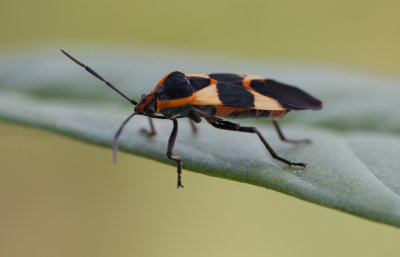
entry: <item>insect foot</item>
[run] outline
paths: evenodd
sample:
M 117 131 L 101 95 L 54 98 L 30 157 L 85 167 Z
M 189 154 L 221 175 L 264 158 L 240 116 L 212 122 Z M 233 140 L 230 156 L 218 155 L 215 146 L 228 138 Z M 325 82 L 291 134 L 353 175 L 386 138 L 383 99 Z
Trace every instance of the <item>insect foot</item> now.
M 292 167 L 299 167 L 306 168 L 308 165 L 308 163 L 290 163 L 289 166 Z

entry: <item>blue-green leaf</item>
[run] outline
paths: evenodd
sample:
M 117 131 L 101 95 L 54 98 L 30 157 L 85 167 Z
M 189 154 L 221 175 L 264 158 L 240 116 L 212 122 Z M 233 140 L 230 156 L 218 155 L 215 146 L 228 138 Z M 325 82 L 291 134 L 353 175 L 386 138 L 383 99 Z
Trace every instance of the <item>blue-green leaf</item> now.
M 277 152 L 283 157 L 295 162 L 306 162 L 310 164 L 307 169 L 290 168 L 272 159 L 255 135 L 217 130 L 205 123 L 200 125 L 200 132 L 197 136 L 192 134 L 188 121 L 180 120 L 178 137 L 174 153 L 183 157 L 185 169 L 218 177 L 230 179 L 273 189 L 309 201 L 384 223 L 400 226 L 400 160 L 398 156 L 400 149 L 400 103 L 397 99 L 400 94 L 399 80 L 373 76 L 358 71 L 301 64 L 264 63 L 242 60 L 236 62 L 231 60 L 218 61 L 191 55 L 162 54 L 131 50 L 127 53 L 109 52 L 73 53 L 81 60 L 118 86 L 120 90 L 138 100 L 141 94 L 150 92 L 163 75 L 177 69 L 192 73 L 225 72 L 237 72 L 261 75 L 299 86 L 324 101 L 325 108 L 321 111 L 291 112 L 282 124 L 284 132 L 291 138 L 312 138 L 313 144 L 292 146 L 281 142 L 268 121 L 246 122 L 257 126 Z M 115 132 L 120 124 L 133 110 L 129 103 L 62 55 L 57 48 L 53 51 L 26 55 L 4 57 L 0 63 L 0 118 L 25 125 L 43 128 L 88 142 L 109 147 Z M 120 140 L 121 150 L 174 165 L 165 155 L 167 141 L 172 128 L 172 122 L 167 120 L 156 120 L 159 136 L 152 138 L 146 137 L 138 131 L 149 124 L 145 117 L 135 117 L 123 133 Z

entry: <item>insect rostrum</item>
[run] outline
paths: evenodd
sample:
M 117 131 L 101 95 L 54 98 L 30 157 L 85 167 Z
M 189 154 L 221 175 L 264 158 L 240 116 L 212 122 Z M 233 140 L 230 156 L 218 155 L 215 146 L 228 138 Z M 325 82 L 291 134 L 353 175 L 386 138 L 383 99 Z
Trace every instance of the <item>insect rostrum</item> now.
M 173 156 L 173 150 L 178 130 L 178 119 L 187 118 L 191 121 L 193 132 L 197 130 L 194 122 L 199 123 L 203 117 L 212 126 L 219 129 L 251 133 L 255 133 L 267 149 L 273 158 L 293 167 L 306 167 L 307 163 L 294 163 L 279 156 L 255 127 L 242 126 L 237 123 L 230 122 L 224 119 L 244 119 L 267 118 L 272 120 L 281 140 L 287 142 L 296 144 L 303 143 L 310 143 L 310 140 L 294 140 L 286 138 L 278 125 L 277 120 L 292 110 L 304 110 L 308 109 L 317 110 L 322 109 L 322 102 L 297 87 L 284 84 L 271 79 L 267 79 L 262 77 L 239 74 L 222 73 L 202 74 L 190 74 L 177 71 L 172 72 L 165 76 L 149 94 L 143 96 L 138 103 L 128 97 L 92 69 L 79 61 L 65 51 L 61 50 L 64 54 L 115 91 L 135 106 L 134 111 L 121 125 L 114 136 L 113 147 L 113 159 L 116 160 L 118 138 L 128 121 L 136 115 L 148 116 L 151 130 L 145 132 L 150 136 L 156 136 L 156 131 L 152 119 L 167 119 L 173 121 L 173 128 L 168 141 L 166 156 L 177 163 L 177 171 L 178 175 L 177 186 L 183 187 L 181 180 L 182 160 L 179 156 Z

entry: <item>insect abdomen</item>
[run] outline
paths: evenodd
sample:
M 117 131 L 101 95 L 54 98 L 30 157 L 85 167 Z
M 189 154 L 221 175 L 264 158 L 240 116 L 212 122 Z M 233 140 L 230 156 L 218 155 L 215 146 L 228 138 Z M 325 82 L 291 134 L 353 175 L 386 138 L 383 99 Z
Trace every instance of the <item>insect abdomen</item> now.
M 218 106 L 215 115 L 221 117 L 233 119 L 253 119 L 262 118 L 277 119 L 282 117 L 289 111 L 285 110 L 260 110 L 248 108 L 235 107 L 227 106 Z

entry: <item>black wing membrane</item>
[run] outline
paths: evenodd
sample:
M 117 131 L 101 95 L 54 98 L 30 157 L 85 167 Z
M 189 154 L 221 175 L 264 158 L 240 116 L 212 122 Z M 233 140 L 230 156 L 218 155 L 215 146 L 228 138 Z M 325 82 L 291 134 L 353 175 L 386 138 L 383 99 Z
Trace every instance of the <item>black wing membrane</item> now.
M 222 82 L 218 82 L 217 84 L 217 88 L 218 96 L 221 101 L 224 105 L 231 106 L 249 108 L 251 108 L 255 107 L 254 102 L 255 99 L 253 94 L 247 90 L 243 87 L 230 84 Z
M 285 108 L 289 110 L 301 110 L 310 109 L 317 110 L 322 108 L 322 102 L 307 93 L 299 88 L 281 83 L 274 80 L 268 79 L 255 79 L 250 81 L 250 87 L 255 91 L 261 94 L 275 99 Z
M 216 81 L 234 85 L 238 85 L 241 86 L 244 79 L 244 77 L 240 75 L 231 73 L 213 73 L 209 74 L 210 78 L 215 79 Z

